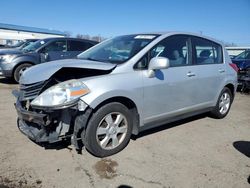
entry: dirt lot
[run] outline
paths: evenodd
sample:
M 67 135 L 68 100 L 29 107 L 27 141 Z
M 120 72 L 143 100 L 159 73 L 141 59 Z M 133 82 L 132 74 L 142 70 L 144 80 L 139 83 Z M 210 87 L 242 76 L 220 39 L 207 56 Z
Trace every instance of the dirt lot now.
M 77 187 L 117 187 L 121 188 L 138 187 L 234 187 L 240 188 L 243 187 L 250 187 L 248 180 L 250 172 L 250 95 L 237 94 L 231 110 L 228 116 L 222 120 L 216 120 L 202 115 L 156 129 L 148 131 L 130 141 L 129 145 L 121 152 L 114 156 L 103 159 L 95 158 L 87 152 L 83 151 L 82 155 L 76 153 L 72 146 L 58 145 L 52 146 L 47 149 L 37 145 L 28 139 L 22 134 L 18 130 L 16 126 L 16 113 L 13 105 L 14 99 L 10 91 L 18 86 L 0 77 L 0 184 L 0 188 L 15 187 Z

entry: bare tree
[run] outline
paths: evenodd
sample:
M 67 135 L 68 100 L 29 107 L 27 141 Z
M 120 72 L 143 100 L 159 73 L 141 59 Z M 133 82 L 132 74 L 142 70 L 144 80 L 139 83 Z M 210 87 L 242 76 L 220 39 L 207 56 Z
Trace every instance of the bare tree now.
M 106 38 L 99 35 L 97 36 L 91 36 L 87 34 L 77 34 L 76 37 L 77 38 L 85 39 L 92 40 L 99 42 L 100 42 L 106 39 Z
M 232 42 L 231 43 L 229 42 L 224 42 L 225 46 L 228 47 L 236 47 L 238 45 Z
M 68 37 L 72 36 L 72 32 L 68 31 L 64 31 L 65 36 Z
M 77 33 L 76 38 L 87 39 L 89 40 L 91 37 L 89 35 L 85 34 L 78 34 Z

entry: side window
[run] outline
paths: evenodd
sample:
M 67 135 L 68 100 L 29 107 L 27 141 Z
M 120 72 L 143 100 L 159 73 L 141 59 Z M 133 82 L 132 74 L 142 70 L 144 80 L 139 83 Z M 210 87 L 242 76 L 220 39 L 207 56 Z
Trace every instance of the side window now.
M 188 48 L 189 38 L 186 36 L 173 36 L 167 38 L 162 41 L 157 45 L 150 51 L 150 59 L 154 57 L 164 57 L 168 58 L 170 63 L 170 67 L 181 66 L 188 65 L 189 63 L 188 52 Z
M 68 51 L 84 51 L 93 46 L 91 43 L 79 41 L 69 40 L 68 43 Z
M 65 40 L 61 40 L 59 41 L 55 41 L 47 45 L 43 50 L 43 52 L 59 52 L 66 51 L 66 42 Z
M 190 64 L 188 49 L 189 49 L 189 41 L 190 41 L 188 36 L 171 36 L 161 41 L 154 47 L 148 52 L 148 54 L 143 57 L 138 63 L 135 67 L 135 68 L 140 69 L 146 69 L 150 60 L 151 59 L 155 57 L 164 57 L 168 58 L 170 63 L 170 67 L 180 66 L 184 66 Z
M 223 63 L 222 56 L 222 48 L 220 45 L 208 40 L 199 38 L 198 37 L 194 37 L 192 41 L 194 46 L 194 52 L 195 60 L 196 58 L 195 64 L 214 64 Z

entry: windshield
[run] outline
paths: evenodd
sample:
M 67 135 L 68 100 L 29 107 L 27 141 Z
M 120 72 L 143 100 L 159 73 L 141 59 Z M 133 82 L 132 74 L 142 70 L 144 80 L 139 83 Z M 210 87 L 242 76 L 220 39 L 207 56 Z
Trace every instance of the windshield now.
M 31 41 L 27 41 L 18 47 L 16 48 L 21 49 L 35 42 Z
M 25 43 L 25 41 L 19 41 L 17 44 L 9 46 L 14 48 L 16 47 L 19 47 Z
M 127 35 L 125 36 L 121 36 L 105 41 L 99 45 L 94 47 L 89 50 L 78 55 L 78 58 L 83 59 L 112 63 L 119 64 L 123 63 L 131 58 L 135 55 L 153 40 L 159 35 Z
M 21 49 L 24 51 L 27 52 L 34 51 L 42 46 L 49 41 L 47 40 L 49 39 L 45 40 L 47 39 L 43 40 L 39 40 L 33 43 L 31 43 L 25 47 Z
M 238 60 L 243 59 L 250 59 L 250 50 L 245 50 L 245 51 L 236 56 L 234 59 L 240 59 Z

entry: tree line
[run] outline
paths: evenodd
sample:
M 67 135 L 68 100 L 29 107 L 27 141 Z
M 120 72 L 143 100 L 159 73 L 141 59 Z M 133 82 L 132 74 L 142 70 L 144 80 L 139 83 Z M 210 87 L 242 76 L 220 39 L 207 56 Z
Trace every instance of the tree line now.
M 92 36 L 91 36 L 87 34 L 77 34 L 75 37 L 78 38 L 82 39 L 93 40 L 99 42 L 101 42 L 107 39 L 107 38 L 104 37 L 100 35 Z M 64 32 L 67 37 L 73 37 L 71 32 L 70 31 L 66 31 Z

